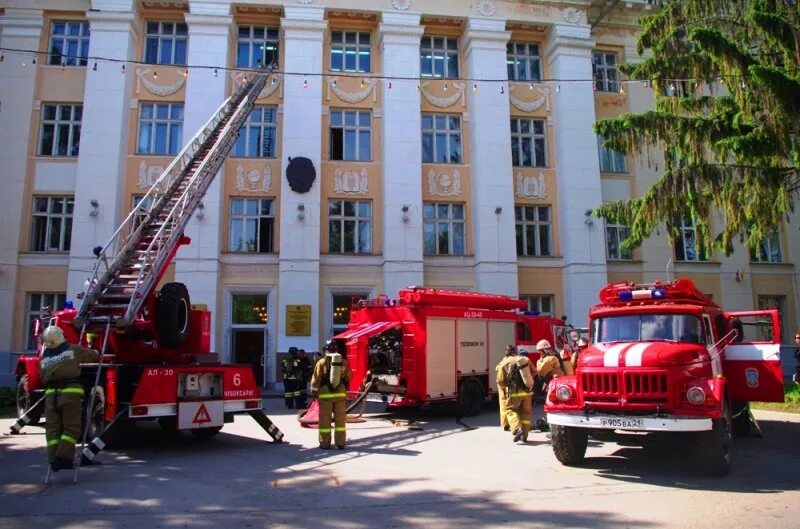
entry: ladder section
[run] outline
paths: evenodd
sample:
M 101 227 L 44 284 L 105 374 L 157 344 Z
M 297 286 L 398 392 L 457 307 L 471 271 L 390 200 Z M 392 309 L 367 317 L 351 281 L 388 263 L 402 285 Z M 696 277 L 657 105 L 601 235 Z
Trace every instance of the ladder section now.
M 132 323 L 179 248 L 186 240 L 183 236 L 184 229 L 222 165 L 236 140 L 239 130 L 248 117 L 273 68 L 270 66 L 253 71 L 233 94 L 223 102 L 210 119 L 183 148 L 143 198 L 128 215 L 105 245 L 94 250 L 97 257 L 92 274 L 87 280 L 83 294 L 84 300 L 74 325 L 111 320 L 118 326 L 127 326 Z

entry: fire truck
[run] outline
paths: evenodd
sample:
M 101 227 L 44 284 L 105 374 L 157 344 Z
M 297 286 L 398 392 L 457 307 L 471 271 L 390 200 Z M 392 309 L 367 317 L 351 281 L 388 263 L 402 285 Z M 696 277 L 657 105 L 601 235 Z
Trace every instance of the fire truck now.
M 366 400 L 382 402 L 391 408 L 412 408 L 441 403 L 457 403 L 460 413 L 467 416 L 477 414 L 488 397 L 496 394 L 495 366 L 503 356 L 505 345 L 515 344 L 521 352 L 533 351 L 536 342 L 542 338 L 554 341 L 554 330 L 564 324 L 560 319 L 522 312 L 527 306 L 524 301 L 508 296 L 452 291 L 420 287 L 411 287 L 399 291 L 397 300 L 384 295 L 372 300 L 353 300 L 348 328 L 332 338 L 338 341 L 340 351 L 345 351 L 352 374 L 347 398 L 357 399 L 367 392 Z
M 626 282 L 607 285 L 599 294 L 600 302 L 590 310 L 590 347 L 581 353 L 575 375 L 555 378 L 548 385 L 545 407 L 552 434 L 552 445 L 556 458 L 565 465 L 577 465 L 585 456 L 588 436 L 600 440 L 629 440 L 660 434 L 674 434 L 709 474 L 721 476 L 729 472 L 733 434 L 747 433 L 754 422 L 747 403 L 754 401 L 782 402 L 784 397 L 780 356 L 780 326 L 777 310 L 725 312 L 686 278 L 667 283 L 637 284 Z
M 221 105 L 179 153 L 105 245 L 94 248 L 95 266 L 78 298 L 84 300 L 79 310 L 70 304 L 38 324 L 37 335 L 45 324 L 61 327 L 68 342 L 96 349 L 101 353 L 98 363 L 82 365 L 81 379 L 91 403 L 89 426 L 93 437 L 103 435 L 112 425 L 139 420 L 156 420 L 167 430 L 187 430 L 199 438 L 212 438 L 234 414 L 249 413 L 277 442 L 283 436 L 263 413 L 261 397 L 251 366 L 222 364 L 211 350 L 211 314 L 201 306 L 193 306 L 185 284 L 172 282 L 157 288 L 180 246 L 190 242 L 183 232 L 225 159 L 273 70 L 269 66 L 251 71 L 244 82 Z M 38 360 L 44 349 L 40 343 L 38 356 L 21 356 L 16 367 L 20 418 L 12 429 L 13 433 L 40 418 L 42 409 Z

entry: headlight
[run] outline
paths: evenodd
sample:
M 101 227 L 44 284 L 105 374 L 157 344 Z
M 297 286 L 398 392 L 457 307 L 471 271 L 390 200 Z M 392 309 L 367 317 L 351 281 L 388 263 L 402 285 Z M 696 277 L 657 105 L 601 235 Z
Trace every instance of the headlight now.
M 706 399 L 706 393 L 702 388 L 697 386 L 693 386 L 687 390 L 686 395 L 687 400 L 691 403 L 698 405 L 704 403 Z
M 561 385 L 556 389 L 555 394 L 556 398 L 561 401 L 567 401 L 571 399 L 573 395 L 572 389 L 566 385 Z

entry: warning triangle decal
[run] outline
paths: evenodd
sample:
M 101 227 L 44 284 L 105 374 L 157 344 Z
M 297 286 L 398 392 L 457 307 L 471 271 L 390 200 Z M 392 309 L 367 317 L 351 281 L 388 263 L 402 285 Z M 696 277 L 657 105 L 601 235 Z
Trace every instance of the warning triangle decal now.
M 210 416 L 206 408 L 204 403 L 201 404 L 192 422 L 194 424 L 202 424 L 206 423 L 211 422 Z

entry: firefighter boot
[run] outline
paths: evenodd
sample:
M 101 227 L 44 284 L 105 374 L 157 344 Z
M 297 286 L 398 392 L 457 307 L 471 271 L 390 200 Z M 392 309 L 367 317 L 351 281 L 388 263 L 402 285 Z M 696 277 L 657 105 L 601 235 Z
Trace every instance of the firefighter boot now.
M 333 409 L 333 404 L 329 399 L 319 398 L 319 414 L 318 429 L 319 447 L 322 449 L 331 449 L 331 425 Z

